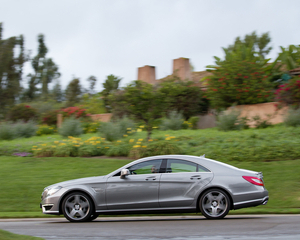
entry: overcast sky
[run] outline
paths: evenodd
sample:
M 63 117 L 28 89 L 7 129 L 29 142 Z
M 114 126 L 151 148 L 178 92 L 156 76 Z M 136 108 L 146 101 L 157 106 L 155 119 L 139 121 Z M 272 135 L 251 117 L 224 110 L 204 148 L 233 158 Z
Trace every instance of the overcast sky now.
M 25 48 L 32 51 L 31 56 L 35 56 L 37 52 L 37 36 L 41 33 L 45 35 L 46 46 L 50 49 L 46 57 L 51 57 L 58 66 L 61 73 L 60 81 L 64 88 L 69 83 L 73 76 L 80 78 L 82 85 L 88 86 L 86 79 L 92 75 L 98 77 L 97 90 L 102 90 L 102 84 L 108 75 L 113 74 L 123 78 L 120 85 L 124 86 L 133 80 L 137 80 L 137 68 L 146 65 L 156 66 L 156 78 L 161 78 L 172 73 L 172 59 L 183 57 L 189 58 L 196 71 L 204 71 L 206 65 L 214 63 L 213 56 L 223 57 L 222 47 L 226 47 L 234 42 L 234 38 L 256 31 L 259 35 L 269 31 L 273 50 L 268 56 L 273 59 L 279 51 L 279 46 L 286 47 L 291 44 L 300 44 L 300 12 L 300 0 L 0 0 L 0 20 L 3 24 L 3 38 L 24 34 L 25 40 Z M 26 63 L 25 74 L 33 71 L 30 65 Z

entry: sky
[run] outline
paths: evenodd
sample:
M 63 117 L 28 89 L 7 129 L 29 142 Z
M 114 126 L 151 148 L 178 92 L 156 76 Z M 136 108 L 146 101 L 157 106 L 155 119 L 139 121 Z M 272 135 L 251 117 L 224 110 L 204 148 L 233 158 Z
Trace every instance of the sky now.
M 87 78 L 92 75 L 97 77 L 96 90 L 101 92 L 103 83 L 108 75 L 112 74 L 121 78 L 121 86 L 125 86 L 133 80 L 137 80 L 137 68 L 146 65 L 156 66 L 156 79 L 162 78 L 172 73 L 173 60 L 182 57 L 188 58 L 196 71 L 204 71 L 206 66 L 214 63 L 213 56 L 224 57 L 222 48 L 234 43 L 235 37 L 242 37 L 255 31 L 259 35 L 268 31 L 273 49 L 268 57 L 274 60 L 280 51 L 280 46 L 286 47 L 291 44 L 300 45 L 300 12 L 300 0 L 152 0 L 0 0 L 0 20 L 3 24 L 3 39 L 22 34 L 25 39 L 25 47 L 27 51 L 31 50 L 31 57 L 36 56 L 38 44 L 37 39 L 38 34 L 44 34 L 48 52 L 47 57 L 52 59 L 58 65 L 61 76 L 59 80 L 63 88 L 75 77 L 80 78 L 81 83 L 84 87 L 88 87 Z M 24 65 L 24 75 L 23 86 L 26 87 L 26 74 L 34 72 L 29 62 Z

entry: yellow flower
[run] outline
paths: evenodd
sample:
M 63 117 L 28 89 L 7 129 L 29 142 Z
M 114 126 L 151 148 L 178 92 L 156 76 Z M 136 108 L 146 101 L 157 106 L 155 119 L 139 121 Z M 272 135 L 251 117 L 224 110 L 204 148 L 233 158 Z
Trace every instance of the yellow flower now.
M 100 148 L 102 147 L 98 147 L 96 148 Z
M 143 148 L 147 148 L 147 146 L 142 146 Z
M 138 139 L 138 141 L 143 141 L 143 139 Z
M 136 144 L 141 144 L 141 142 L 136 142 Z
M 129 141 L 130 143 L 134 142 L 134 139 L 130 139 Z
M 141 128 L 144 128 L 143 124 L 142 126 L 138 126 Z
M 127 137 L 129 135 L 123 135 L 123 137 Z
M 150 142 L 154 140 L 150 139 L 148 141 Z
M 170 137 L 166 137 L 168 138 L 165 138 L 165 140 L 170 140 Z
M 141 146 L 139 145 L 134 145 L 133 148 L 137 148 Z
M 53 145 L 53 146 L 50 147 L 55 148 L 57 147 Z
M 39 150 L 43 150 L 41 148 L 37 148 L 39 149 L 35 149 L 39 151 Z
M 36 148 L 38 146 L 33 146 L 33 148 Z
M 66 143 L 61 143 L 58 145 L 62 145 L 60 146 L 65 145 L 66 145 Z
M 169 136 L 167 133 L 165 136 Z
M 104 148 L 108 148 L 110 147 L 106 147 Z
M 131 130 L 131 128 L 127 128 L 127 130 Z
M 96 141 L 96 143 L 99 143 L 97 144 L 102 143 L 100 141 Z
M 137 129 L 137 132 L 142 132 L 142 129 Z
M 60 142 L 58 141 L 54 141 L 55 144 L 58 144 Z
M 116 142 L 120 142 L 119 143 L 123 141 L 119 140 Z
M 73 145 L 76 147 L 80 147 L 80 145 Z

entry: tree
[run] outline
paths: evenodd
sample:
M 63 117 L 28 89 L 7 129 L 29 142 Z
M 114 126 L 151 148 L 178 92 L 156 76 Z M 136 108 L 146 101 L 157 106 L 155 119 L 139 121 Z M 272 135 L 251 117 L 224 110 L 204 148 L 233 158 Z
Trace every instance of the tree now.
M 208 90 L 207 91 L 207 95 L 211 101 L 212 105 L 217 108 L 225 108 L 230 106 L 233 104 L 253 104 L 266 102 L 272 99 L 270 93 L 272 86 L 269 80 L 270 76 L 266 71 L 269 59 L 264 59 L 253 51 L 252 47 L 248 47 L 244 45 L 239 45 L 234 51 L 226 49 L 224 49 L 225 53 L 225 59 L 223 60 L 215 56 L 216 62 L 215 60 L 216 65 L 212 66 L 207 66 L 209 72 L 214 74 L 207 79 Z
M 94 76 L 90 76 L 87 80 L 90 84 L 90 94 L 94 94 L 94 90 L 97 80 L 98 79 Z
M 51 91 L 52 98 L 57 102 L 62 102 L 64 98 L 64 96 L 63 92 L 61 88 L 61 85 L 59 81 L 57 81 L 55 85 L 54 85 L 52 90 Z
M 159 84 L 159 91 L 164 94 L 165 98 L 166 108 L 169 111 L 174 111 L 182 113 L 185 119 L 188 119 L 189 117 L 201 114 L 207 112 L 208 108 L 208 104 L 207 100 L 203 98 L 203 91 L 198 87 L 194 85 L 194 82 L 190 81 L 184 81 L 176 76 L 172 78 L 164 81 Z
M 296 46 L 297 45 L 289 45 L 289 47 L 288 48 L 280 47 L 282 52 L 280 53 L 279 54 L 277 59 L 275 60 L 277 61 L 287 70 L 291 70 L 296 68 L 300 66 L 300 45 Z
M 103 99 L 107 112 L 111 112 L 111 108 L 109 98 L 108 96 L 118 89 L 119 88 L 119 84 L 122 79 L 123 78 L 120 78 L 111 74 L 112 75 L 107 76 L 107 78 L 103 84 L 104 89 L 102 92 Z
M 37 87 L 38 84 L 42 84 L 41 93 L 42 97 L 47 100 L 48 90 L 48 84 L 52 82 L 52 80 L 57 78 L 61 75 L 58 71 L 58 67 L 53 61 L 51 58 L 46 58 L 46 55 L 48 51 L 48 49 L 45 44 L 44 39 L 44 35 L 39 33 L 38 38 L 38 42 L 39 44 L 38 49 L 38 53 L 32 60 L 32 66 L 34 70 L 34 74 L 30 74 L 28 75 L 29 81 L 29 87 L 27 91 L 27 97 L 31 100 L 37 97 L 36 93 L 39 89 Z
M 0 23 L 0 104 L 1 108 L 0 112 L 6 112 L 7 108 L 13 106 L 21 90 L 20 83 L 22 79 L 22 74 L 23 64 L 27 61 L 27 57 L 24 52 L 24 39 L 22 35 L 18 37 L 11 37 L 7 39 L 2 39 L 2 23 Z M 19 50 L 19 54 L 16 58 L 14 55 L 15 51 Z
M 68 85 L 66 89 L 65 95 L 66 97 L 66 106 L 73 106 L 80 101 L 80 95 L 82 91 L 81 90 L 80 80 L 78 78 L 74 78 Z
M 130 115 L 138 121 L 142 121 L 144 123 L 147 134 L 147 139 L 150 139 L 152 131 L 154 124 L 154 120 L 161 117 L 165 108 L 164 97 L 163 93 L 159 91 L 152 85 L 139 80 L 133 82 L 124 88 L 122 94 L 118 92 L 114 92 L 112 95 L 111 100 L 114 104 L 118 101 L 122 100 L 122 105 Z
M 234 44 L 229 46 L 226 50 L 231 51 L 235 51 L 239 49 L 241 44 L 248 48 L 251 48 L 253 52 L 257 52 L 261 57 L 265 58 L 268 53 L 272 50 L 272 47 L 269 47 L 268 45 L 271 41 L 271 39 L 268 32 L 264 33 L 259 37 L 256 33 L 255 31 L 250 34 L 246 35 L 245 36 L 243 40 L 239 37 L 237 37 Z

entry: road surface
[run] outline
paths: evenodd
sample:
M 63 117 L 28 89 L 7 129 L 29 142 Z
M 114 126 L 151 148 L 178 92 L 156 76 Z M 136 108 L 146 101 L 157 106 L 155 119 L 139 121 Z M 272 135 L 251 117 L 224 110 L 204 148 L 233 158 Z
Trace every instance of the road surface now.
M 240 240 L 257 239 L 270 239 L 274 240 L 280 239 L 289 240 L 300 239 L 300 215 L 228 215 L 225 219 L 219 220 L 206 220 L 203 216 L 171 216 L 115 217 L 99 217 L 95 221 L 87 223 L 71 223 L 62 218 L 24 219 L 0 219 L 0 229 L 6 230 L 14 233 L 41 237 L 47 240 L 108 240 L 124 240 L 158 240 L 162 239 L 175 240 L 186 240 L 209 239 L 213 240 L 228 239 Z

